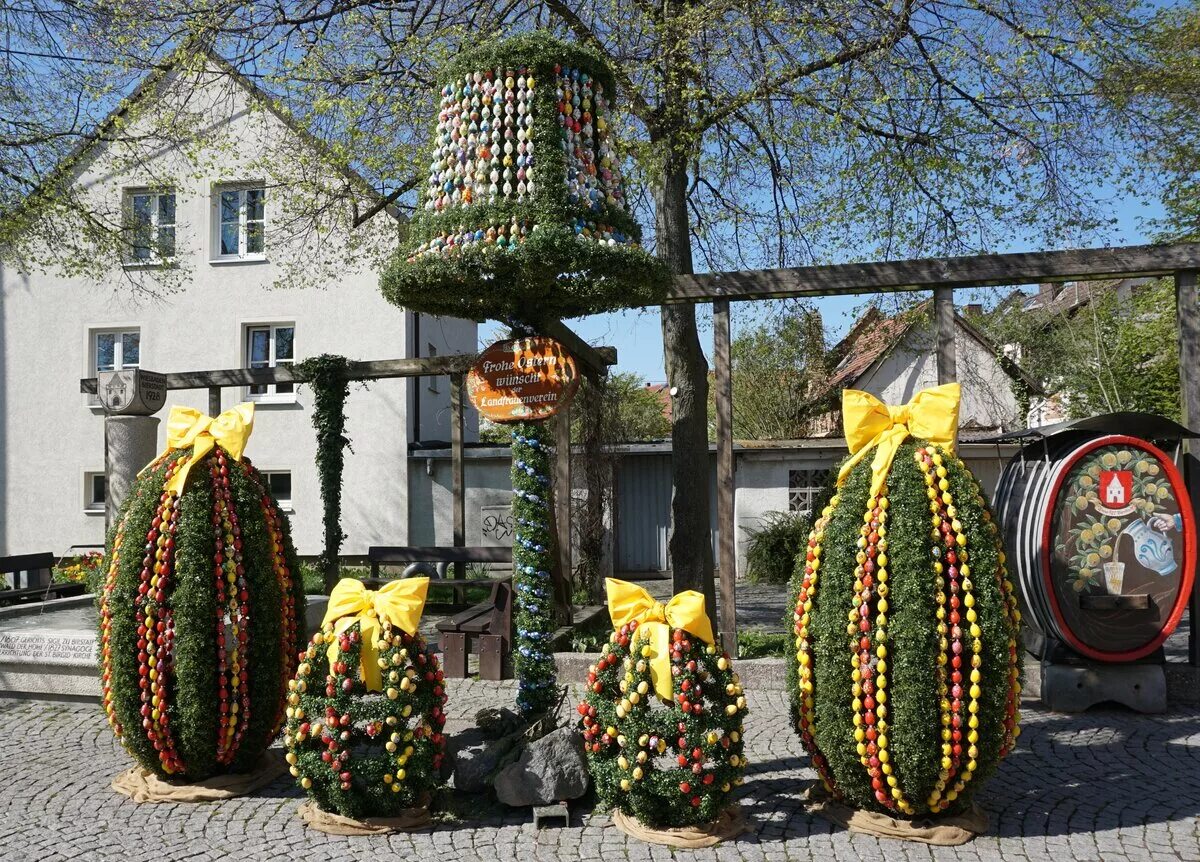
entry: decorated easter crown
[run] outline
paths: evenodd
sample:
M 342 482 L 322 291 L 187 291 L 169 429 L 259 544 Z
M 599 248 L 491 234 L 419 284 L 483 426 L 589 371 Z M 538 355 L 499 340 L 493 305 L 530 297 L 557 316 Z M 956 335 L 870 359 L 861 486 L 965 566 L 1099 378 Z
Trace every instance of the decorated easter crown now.
M 454 60 L 445 71 L 427 178 L 404 247 L 382 276 L 382 293 L 396 304 L 435 314 L 530 321 L 595 313 L 619 307 L 657 303 L 667 285 L 667 267 L 640 246 L 641 230 L 627 209 L 625 188 L 609 135 L 609 108 L 614 88 L 611 71 L 598 55 L 535 32 L 478 48 Z

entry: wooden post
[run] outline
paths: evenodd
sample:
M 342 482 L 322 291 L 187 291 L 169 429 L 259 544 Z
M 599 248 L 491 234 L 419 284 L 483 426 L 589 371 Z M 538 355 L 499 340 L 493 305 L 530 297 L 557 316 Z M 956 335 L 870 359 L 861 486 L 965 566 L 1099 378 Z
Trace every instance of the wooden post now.
M 554 509 L 559 575 L 554 591 L 557 610 L 563 617 L 561 624 L 568 625 L 572 622 L 573 612 L 571 605 L 573 566 L 571 543 L 572 537 L 570 439 L 570 405 L 565 405 L 558 412 L 555 423 L 554 500 Z
M 210 386 L 208 389 L 208 414 L 212 417 L 218 416 L 222 411 L 221 387 L 217 386 Z
M 728 300 L 718 300 L 713 303 L 717 461 L 717 497 L 718 567 L 720 582 L 720 605 L 719 628 L 722 647 L 732 656 L 737 656 L 736 609 L 736 553 L 732 409 L 730 306 Z
M 465 477 L 464 450 L 464 414 L 463 393 L 464 375 L 460 372 L 451 373 L 451 399 L 452 501 L 453 547 L 465 547 Z M 465 575 L 465 568 L 463 562 L 454 562 L 454 578 L 461 581 Z M 455 601 L 461 604 L 464 596 L 461 586 L 455 585 Z
M 934 298 L 936 333 L 937 376 L 939 385 L 957 381 L 956 365 L 955 334 L 956 328 L 953 293 L 953 289 L 948 287 L 936 287 L 934 291 Z
M 1192 430 L 1200 423 L 1200 372 L 1197 367 L 1200 362 L 1200 299 L 1197 295 L 1197 271 L 1178 271 L 1175 276 L 1182 416 L 1183 425 Z M 1193 511 L 1200 511 L 1200 448 L 1194 438 L 1184 440 L 1183 455 L 1183 467 Z M 1189 625 L 1189 662 L 1193 667 L 1200 665 L 1200 584 L 1195 582 L 1190 602 Z

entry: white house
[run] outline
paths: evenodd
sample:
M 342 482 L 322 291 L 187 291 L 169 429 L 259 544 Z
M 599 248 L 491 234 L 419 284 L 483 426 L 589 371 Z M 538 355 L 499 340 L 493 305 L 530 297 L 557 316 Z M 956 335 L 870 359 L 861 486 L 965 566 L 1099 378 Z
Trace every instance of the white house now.
M 396 216 L 382 211 L 362 228 L 351 228 L 349 216 L 309 218 L 312 213 L 341 211 L 320 195 L 352 188 L 370 200 L 367 182 L 328 160 L 319 145 L 250 82 L 213 57 L 200 54 L 151 75 L 86 148 L 70 159 L 58 181 L 73 183 L 100 212 L 116 212 L 132 241 L 112 266 L 73 276 L 26 267 L 17 249 L 0 249 L 0 556 L 100 544 L 104 539 L 103 419 L 94 396 L 81 395 L 79 381 L 102 370 L 140 367 L 159 372 L 271 366 L 327 352 L 364 360 L 472 352 L 478 348 L 475 322 L 421 316 L 386 303 L 377 290 L 378 265 L 396 239 Z M 353 386 L 347 405 L 347 432 L 354 450 L 347 453 L 343 505 L 346 554 L 363 554 L 370 544 L 404 544 L 408 539 L 409 452 L 414 439 L 450 439 L 448 380 L 424 379 L 374 381 L 366 392 Z M 289 501 L 298 551 L 306 556 L 321 551 L 321 514 L 310 413 L 311 393 L 282 386 L 224 390 L 224 408 L 246 399 L 257 403 L 255 429 L 246 453 L 268 476 L 279 498 Z M 171 391 L 168 402 L 207 408 L 205 391 Z M 286 175 L 305 174 L 304 192 L 297 192 Z M 474 433 L 475 416 L 468 414 L 468 440 Z
M 827 391 L 839 398 L 842 388 L 866 390 L 888 404 L 905 404 L 920 390 L 937 385 L 936 328 L 928 302 L 889 318 L 872 305 L 832 352 L 839 361 L 827 384 Z M 956 310 L 954 334 L 957 378 L 963 390 L 960 406 L 960 437 L 967 439 L 1025 427 L 1017 389 L 1024 389 L 1033 394 L 1041 392 L 1040 385 Z M 841 434 L 840 408 L 820 421 L 816 436 L 836 436 Z

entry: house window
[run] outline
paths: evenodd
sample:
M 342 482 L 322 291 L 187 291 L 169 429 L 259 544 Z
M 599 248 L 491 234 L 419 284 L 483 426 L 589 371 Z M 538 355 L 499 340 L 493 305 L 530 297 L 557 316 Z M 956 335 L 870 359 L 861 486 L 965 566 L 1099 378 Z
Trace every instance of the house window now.
M 214 199 L 215 213 L 215 260 L 229 260 L 262 258 L 265 248 L 265 189 L 260 186 L 235 186 L 218 188 Z
M 292 510 L 292 479 L 290 471 L 281 470 L 261 471 L 263 478 L 267 485 L 268 489 L 278 502 L 281 508 L 288 511 Z
M 91 333 L 91 370 L 94 377 L 96 373 L 140 367 L 140 330 L 136 328 L 128 329 L 98 330 Z
M 830 478 L 830 471 L 826 469 L 801 469 L 788 471 L 789 482 L 788 487 L 788 494 L 789 512 L 809 513 L 813 511 L 816 501 Z
M 174 192 L 154 192 L 142 190 L 134 190 L 126 192 L 126 209 L 130 246 L 128 253 L 128 262 L 132 264 L 153 263 L 160 262 L 174 257 L 176 250 L 176 197 Z
M 246 345 L 247 367 L 251 369 L 270 368 L 293 365 L 294 359 L 294 325 L 290 324 L 253 325 L 246 329 Z M 247 390 L 248 397 L 258 399 L 268 399 L 274 396 L 286 396 L 289 400 L 294 392 L 294 384 L 290 383 L 250 385 Z
M 106 501 L 106 480 L 104 472 L 86 472 L 85 476 L 84 499 L 84 511 L 89 513 L 104 512 Z
M 430 393 L 439 394 L 439 378 L 436 376 L 430 376 L 426 378 L 428 382 L 427 387 Z M 430 359 L 436 357 L 438 353 L 436 346 L 431 343 L 427 343 L 427 355 Z

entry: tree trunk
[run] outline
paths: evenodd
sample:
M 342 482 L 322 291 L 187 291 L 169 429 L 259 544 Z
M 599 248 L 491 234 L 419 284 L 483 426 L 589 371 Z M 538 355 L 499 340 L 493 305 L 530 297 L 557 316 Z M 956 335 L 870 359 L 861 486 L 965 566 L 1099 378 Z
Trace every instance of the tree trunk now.
M 703 591 L 710 619 L 716 620 L 715 592 L 710 525 L 708 425 L 708 367 L 699 339 L 694 304 L 688 303 L 664 305 L 661 310 L 665 368 L 671 392 L 672 426 L 672 517 L 668 548 L 674 592 L 691 589 Z M 655 196 L 657 249 L 659 256 L 668 261 L 674 274 L 691 274 L 693 270 L 686 200 L 687 181 L 686 162 L 679 156 L 670 158 Z

